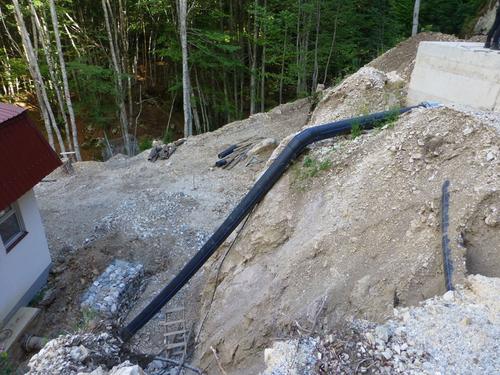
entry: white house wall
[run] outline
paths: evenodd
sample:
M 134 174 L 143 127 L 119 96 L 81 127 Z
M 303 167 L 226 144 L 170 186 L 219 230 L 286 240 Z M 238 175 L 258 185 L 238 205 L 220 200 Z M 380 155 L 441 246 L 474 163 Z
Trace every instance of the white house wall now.
M 7 321 L 18 308 L 28 303 L 45 283 L 51 266 L 51 261 L 43 225 L 33 191 L 31 190 L 17 201 L 25 228 L 28 233 L 8 254 L 2 242 L 0 240 L 0 328 Z

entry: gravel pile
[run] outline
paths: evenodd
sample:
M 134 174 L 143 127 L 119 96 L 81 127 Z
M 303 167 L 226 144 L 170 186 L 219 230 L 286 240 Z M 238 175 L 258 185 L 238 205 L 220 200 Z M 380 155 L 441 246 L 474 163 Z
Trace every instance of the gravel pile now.
M 74 375 L 84 372 L 91 372 L 102 366 L 104 368 L 110 368 L 120 363 L 120 355 L 122 343 L 111 335 L 107 333 L 103 333 L 98 335 L 88 334 L 62 336 L 56 339 L 49 341 L 41 351 L 32 357 L 28 364 L 29 370 L 27 374 L 32 375 L 46 375 L 50 374 L 67 375 Z
M 470 276 L 465 285 L 443 295 L 423 302 L 420 307 L 395 309 L 393 319 L 384 324 L 380 325 L 365 321 L 356 320 L 330 334 L 315 338 L 307 338 L 276 342 L 271 349 L 266 349 L 264 355 L 267 368 L 263 375 L 300 374 L 432 374 L 496 374 L 500 373 L 500 286 L 500 279 L 490 278 L 482 276 Z
M 142 264 L 135 264 L 119 260 L 115 260 L 97 280 L 96 279 L 85 294 L 81 305 L 82 311 L 89 310 L 97 313 L 104 318 L 112 319 L 122 317 L 127 314 L 143 288 L 144 268 Z
M 304 338 L 306 339 L 301 339 L 277 342 L 273 346 L 272 348 L 265 350 L 265 361 L 267 368 L 261 375 L 299 375 L 312 373 L 315 366 L 316 360 L 315 352 L 318 342 L 312 338 Z
M 428 300 L 419 307 L 396 309 L 394 319 L 383 325 L 378 326 L 364 322 L 356 322 L 349 331 L 351 335 L 337 336 L 331 335 L 323 338 L 318 346 L 318 373 L 323 374 L 335 373 L 342 374 L 358 373 L 385 374 L 500 374 L 500 359 L 498 355 L 500 351 L 500 279 L 487 278 L 482 276 L 470 276 L 465 286 L 459 288 L 454 292 L 448 292 L 443 296 Z

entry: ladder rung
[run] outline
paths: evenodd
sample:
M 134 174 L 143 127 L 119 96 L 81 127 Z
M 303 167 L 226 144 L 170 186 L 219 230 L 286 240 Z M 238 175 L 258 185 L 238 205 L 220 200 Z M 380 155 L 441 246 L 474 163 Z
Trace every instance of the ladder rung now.
M 181 330 L 177 331 L 169 332 L 163 335 L 166 337 L 173 336 L 183 334 L 187 333 L 186 332 L 186 330 Z
M 187 346 L 186 345 L 186 343 L 184 342 L 180 343 L 178 343 L 168 344 L 166 347 L 167 350 L 183 347 Z
M 175 307 L 177 308 L 173 308 L 168 310 L 167 309 L 165 313 L 167 314 L 171 313 L 184 311 L 184 307 Z
M 184 323 L 186 321 L 182 320 L 175 320 L 177 321 L 172 321 L 160 322 L 160 325 L 167 326 L 178 324 Z

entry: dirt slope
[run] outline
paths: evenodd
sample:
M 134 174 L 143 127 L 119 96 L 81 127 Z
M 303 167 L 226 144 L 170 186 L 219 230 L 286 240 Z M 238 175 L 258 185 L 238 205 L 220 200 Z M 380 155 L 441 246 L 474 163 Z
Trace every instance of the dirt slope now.
M 193 326 L 195 364 L 211 373 L 219 373 L 211 347 L 216 350 L 228 374 L 255 374 L 264 369 L 262 351 L 277 338 L 288 338 L 295 330 L 328 332 L 350 316 L 382 322 L 391 317 L 395 306 L 409 306 L 444 292 L 439 205 L 443 181 L 450 179 L 452 196 L 450 232 L 455 283 L 463 282 L 468 271 L 489 276 L 499 276 L 500 211 L 499 192 L 500 161 L 498 116 L 445 108 L 429 110 L 419 109 L 382 128 L 353 139 L 347 137 L 315 145 L 293 165 L 254 212 L 238 237 L 234 234 L 173 304 L 187 304 L 189 321 Z M 334 88 L 326 90 L 310 117 L 310 104 L 306 99 L 227 126 L 216 132 L 189 139 L 170 160 L 151 164 L 146 161 L 146 153 L 130 159 L 116 158 L 106 163 L 80 163 L 75 176 L 69 177 L 56 173 L 36 189 L 54 257 L 59 264 L 50 282 L 58 297 L 44 312 L 41 334 L 74 329 L 81 319 L 78 298 L 93 279 L 116 257 L 145 264 L 150 283 L 136 308 L 127 319 L 132 318 L 182 266 L 238 202 L 264 167 L 264 162 L 251 169 L 240 165 L 231 171 L 211 168 L 218 152 L 226 146 L 256 135 L 275 138 L 283 144 L 300 128 L 404 105 L 406 88 L 420 40 L 449 40 L 453 37 L 425 33 L 393 49 Z M 133 339 L 133 350 L 152 353 L 162 349 L 162 330 L 159 326 L 161 314 Z
M 366 65 L 387 73 L 394 71 L 409 83 L 414 66 L 419 43 L 425 41 L 458 41 L 459 39 L 454 36 L 440 33 L 430 32 L 423 32 L 402 42 L 396 46 L 368 64 Z
M 500 243 L 498 224 L 499 150 L 500 139 L 498 130 L 475 117 L 447 108 L 430 110 L 420 109 L 406 115 L 386 129 L 357 138 L 314 148 L 305 160 L 297 162 L 268 195 L 252 216 L 235 246 L 225 259 L 216 295 L 202 332 L 198 354 L 202 364 L 208 365 L 212 358 L 210 346 L 216 347 L 226 368 L 235 374 L 256 373 L 262 363 L 260 353 L 273 337 L 285 337 L 291 325 L 307 327 L 324 301 L 324 313 L 319 321 L 323 328 L 332 327 L 343 318 L 351 315 L 375 321 L 383 321 L 391 316 L 394 306 L 410 305 L 444 292 L 441 240 L 439 225 L 441 186 L 447 178 L 452 184 L 450 235 L 454 257 L 454 283 L 462 282 L 465 274 L 466 246 L 469 240 L 467 233 L 476 233 L 485 240 L 479 247 L 491 249 Z M 205 291 L 205 308 L 209 304 L 215 280 L 214 275 Z M 494 263 L 498 272 L 498 249 L 481 263 Z M 222 249 L 212 267 L 213 273 L 226 249 Z M 467 257 L 474 258 L 476 254 L 472 250 Z M 490 272 L 479 267 L 475 272 Z
M 87 162 L 75 164 L 76 175 L 66 176 L 58 171 L 37 187 L 36 192 L 56 267 L 49 287 L 53 289 L 57 298 L 45 312 L 40 325 L 41 334 L 58 334 L 63 330 L 72 331 L 80 326 L 81 316 L 79 309 L 81 296 L 90 283 L 116 258 L 143 263 L 149 278 L 148 287 L 130 318 L 153 297 L 195 252 L 252 184 L 256 174 L 264 167 L 263 163 L 247 169 L 242 162 L 231 171 L 213 168 L 218 153 L 227 146 L 255 136 L 275 138 L 278 142 L 287 135 L 300 129 L 308 120 L 310 105 L 306 99 L 277 108 L 269 113 L 256 115 L 247 120 L 234 123 L 212 133 L 190 138 L 168 161 L 159 161 L 154 164 L 147 162 L 147 152 L 133 158 L 117 157 L 105 163 Z M 163 338 L 156 321 L 138 335 L 134 343 L 143 351 L 160 349 Z

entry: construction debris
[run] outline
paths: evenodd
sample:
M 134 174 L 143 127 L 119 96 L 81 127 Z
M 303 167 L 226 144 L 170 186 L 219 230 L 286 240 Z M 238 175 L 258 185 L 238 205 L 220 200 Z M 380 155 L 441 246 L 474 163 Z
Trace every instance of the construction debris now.
M 177 148 L 186 142 L 185 138 L 176 141 L 168 144 L 164 144 L 163 142 L 159 141 L 153 141 L 153 147 L 150 152 L 148 159 L 149 161 L 154 163 L 158 160 L 167 160 L 176 152 Z
M 88 334 L 81 334 L 61 336 L 56 339 L 49 341 L 41 351 L 32 357 L 28 364 L 29 370 L 27 374 L 32 375 L 45 375 L 49 374 L 68 375 L 75 375 L 81 373 L 89 373 L 101 367 L 101 369 L 107 369 L 120 363 L 120 356 L 122 344 L 119 340 L 115 338 L 109 333 L 102 333 L 98 335 Z
M 247 167 L 252 164 L 261 163 L 267 160 L 264 155 L 267 154 L 268 157 L 277 146 L 278 142 L 272 138 L 268 138 L 264 139 L 260 137 L 255 137 L 230 146 L 217 155 L 219 159 L 214 166 L 226 169 L 232 169 L 239 163 L 247 158 L 251 159 L 246 164 Z

